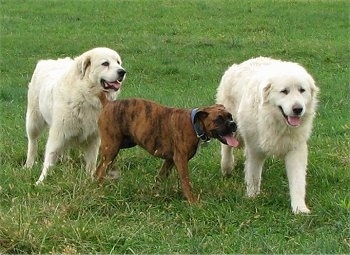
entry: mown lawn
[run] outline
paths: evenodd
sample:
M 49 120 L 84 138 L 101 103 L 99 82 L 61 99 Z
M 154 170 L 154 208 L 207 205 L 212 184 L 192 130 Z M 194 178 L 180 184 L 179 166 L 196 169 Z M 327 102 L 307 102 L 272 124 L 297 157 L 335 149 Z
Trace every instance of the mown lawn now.
M 0 0 L 0 232 L 0 253 L 272 253 L 350 253 L 350 167 L 349 44 L 349 16 L 350 4 L 346 1 L 259 1 L 198 0 L 116 1 Z M 161 161 L 136 148 L 122 151 L 117 163 L 122 175 L 121 180 L 108 182 L 100 187 L 86 175 L 79 152 L 74 152 L 52 170 L 42 186 L 33 186 L 41 171 L 45 139 L 41 139 L 38 163 L 31 171 L 23 169 L 26 153 L 25 119 L 27 85 L 38 59 L 76 56 L 95 46 L 106 46 L 114 49 L 120 53 L 128 73 L 120 98 L 141 97 L 154 100 L 167 105 L 188 108 L 212 104 L 221 75 L 231 64 L 258 56 L 268 56 L 301 63 L 314 77 L 321 90 L 319 109 L 309 147 L 307 202 L 313 212 L 309 215 L 295 215 L 291 214 L 288 186 L 283 161 L 270 158 L 265 165 L 261 196 L 255 199 L 246 199 L 243 172 L 244 157 L 241 151 L 237 168 L 232 178 L 221 178 L 219 143 L 214 141 L 207 147 L 201 149 L 191 163 L 191 176 L 195 192 L 200 195 L 201 203 L 192 207 L 183 199 L 175 172 L 158 190 L 152 188 L 153 180 Z

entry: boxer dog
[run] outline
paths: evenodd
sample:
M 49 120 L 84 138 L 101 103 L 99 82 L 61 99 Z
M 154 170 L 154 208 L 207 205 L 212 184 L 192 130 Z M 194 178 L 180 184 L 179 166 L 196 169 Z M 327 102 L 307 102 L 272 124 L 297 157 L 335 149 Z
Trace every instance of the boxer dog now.
M 223 105 L 216 104 L 212 106 L 197 108 L 192 110 L 166 107 L 151 101 L 136 98 L 113 101 L 107 101 L 101 93 L 100 100 L 104 106 L 99 118 L 99 128 L 101 140 L 100 153 L 101 158 L 95 174 L 98 181 L 101 182 L 115 159 L 120 149 L 129 148 L 138 145 L 153 155 L 165 160 L 156 177 L 156 184 L 168 177 L 173 166 L 176 167 L 181 184 L 183 194 L 190 204 L 197 202 L 197 197 L 192 194 L 188 166 L 188 162 L 195 154 L 201 140 L 207 143 L 212 137 L 227 145 L 238 147 L 238 142 L 234 135 L 237 127 L 230 113 L 226 111 Z

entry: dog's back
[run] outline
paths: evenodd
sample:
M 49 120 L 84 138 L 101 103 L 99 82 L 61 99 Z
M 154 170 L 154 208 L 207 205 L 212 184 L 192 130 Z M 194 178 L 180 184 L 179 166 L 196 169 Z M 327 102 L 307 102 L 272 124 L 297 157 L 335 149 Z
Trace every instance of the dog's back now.
M 219 86 L 218 86 L 216 98 L 217 98 L 217 102 L 222 104 L 236 117 L 240 102 L 244 95 L 244 93 L 253 94 L 249 92 L 253 89 L 257 89 L 257 87 L 253 88 L 249 87 L 256 84 L 251 84 L 250 80 L 253 74 L 262 68 L 269 65 L 274 62 L 280 61 L 269 58 L 263 57 L 259 57 L 257 58 L 248 60 L 243 62 L 239 64 L 234 64 L 227 69 L 221 79 Z
M 29 91 L 34 90 L 35 92 L 39 92 L 41 87 L 44 86 L 52 86 L 52 82 L 53 83 L 57 81 L 57 77 L 61 77 L 70 67 L 73 62 L 72 58 L 68 58 L 53 60 L 40 60 L 37 64 L 32 76 L 32 78 L 29 84 Z M 37 95 L 38 97 L 38 93 L 36 93 Z
M 37 64 L 32 76 L 31 80 L 28 86 L 28 112 L 37 112 L 37 115 L 42 115 L 46 123 L 50 125 L 51 124 L 52 108 L 52 103 L 54 99 L 53 91 L 56 84 L 58 80 L 57 77 L 62 77 L 62 74 L 66 73 L 70 66 L 73 62 L 73 60 L 69 58 L 63 58 L 65 59 L 51 60 L 40 60 Z
M 153 154 L 156 149 L 160 150 L 161 147 L 168 151 L 173 144 L 162 144 L 161 141 L 173 141 L 169 138 L 169 134 L 175 133 L 168 129 L 171 128 L 178 130 L 180 125 L 188 125 L 179 119 L 184 117 L 183 112 L 189 111 L 189 110 L 164 106 L 149 100 L 134 98 L 118 100 L 111 102 L 106 102 L 104 97 L 103 100 L 105 105 L 101 113 L 99 120 L 99 124 L 101 139 L 104 139 L 103 136 L 116 137 L 121 140 L 123 140 L 122 148 L 131 147 L 135 145 L 139 145 Z M 188 113 L 188 119 L 190 124 L 190 114 Z

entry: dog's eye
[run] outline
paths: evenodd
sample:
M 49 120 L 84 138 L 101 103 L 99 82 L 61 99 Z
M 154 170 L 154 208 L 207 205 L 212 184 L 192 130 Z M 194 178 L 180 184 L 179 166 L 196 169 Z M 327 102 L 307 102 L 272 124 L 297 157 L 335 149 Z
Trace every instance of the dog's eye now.
M 105 66 L 109 66 L 109 62 L 107 61 L 105 62 L 103 62 L 102 65 Z
M 305 89 L 304 88 L 300 88 L 299 91 L 300 93 L 304 93 L 305 91 Z
M 286 89 L 284 89 L 280 91 L 282 93 L 286 95 L 290 92 Z
M 225 120 L 224 119 L 222 116 L 218 116 L 215 122 L 220 125 L 221 124 L 223 124 Z
M 118 59 L 117 63 L 120 65 L 121 63 Z

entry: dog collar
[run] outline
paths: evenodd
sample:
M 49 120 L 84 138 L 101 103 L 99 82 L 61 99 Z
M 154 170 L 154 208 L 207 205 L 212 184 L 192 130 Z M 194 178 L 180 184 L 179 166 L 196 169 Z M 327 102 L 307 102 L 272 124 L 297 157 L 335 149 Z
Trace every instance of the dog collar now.
M 199 111 L 199 109 L 197 108 L 191 110 L 191 121 L 197 136 L 199 138 L 204 142 L 209 142 L 210 140 L 210 139 L 200 127 L 195 118 L 196 118 L 196 115 Z

